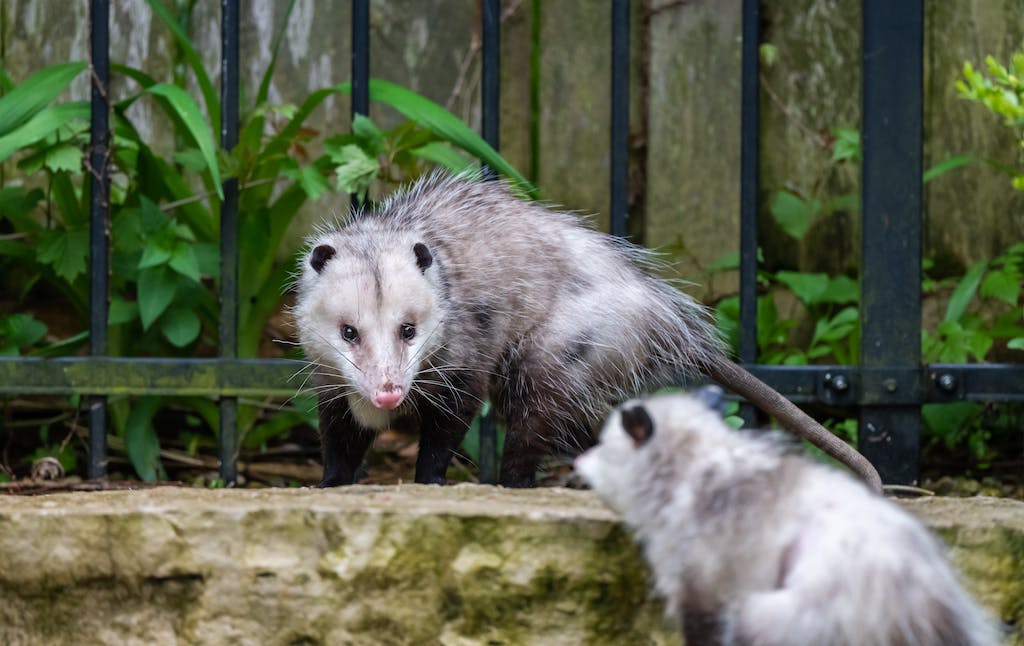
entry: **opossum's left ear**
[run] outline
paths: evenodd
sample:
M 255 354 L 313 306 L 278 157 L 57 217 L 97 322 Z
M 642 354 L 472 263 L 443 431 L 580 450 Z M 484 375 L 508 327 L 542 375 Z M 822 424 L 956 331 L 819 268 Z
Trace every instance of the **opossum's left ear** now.
M 620 410 L 620 416 L 624 430 L 633 440 L 634 446 L 638 448 L 647 442 L 653 433 L 653 422 L 645 408 L 641 405 L 638 405 Z
M 425 272 L 431 265 L 433 261 L 432 254 L 426 245 L 422 243 L 416 243 L 413 248 L 413 250 L 417 260 L 417 266 L 420 268 L 421 272 Z

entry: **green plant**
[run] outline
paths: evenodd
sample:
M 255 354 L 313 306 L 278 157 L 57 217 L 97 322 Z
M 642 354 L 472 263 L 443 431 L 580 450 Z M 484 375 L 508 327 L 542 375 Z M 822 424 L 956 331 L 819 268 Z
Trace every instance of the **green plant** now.
M 419 174 L 436 164 L 461 172 L 481 161 L 533 192 L 526 180 L 475 133 L 445 109 L 406 89 L 378 80 L 370 81 L 371 100 L 391 106 L 410 120 L 384 132 L 365 116 L 355 119 L 351 133 L 326 136 L 304 125 L 311 112 L 330 94 L 350 91 L 347 83 L 314 92 L 297 107 L 268 104 L 269 85 L 293 1 L 272 43 L 272 57 L 251 105 L 243 114 L 238 145 L 230 152 L 218 149 L 214 134 L 220 130 L 220 99 L 184 27 L 195 3 L 183 3 L 175 16 L 158 0 L 148 0 L 155 17 L 171 32 L 177 58 L 173 83 L 159 82 L 142 70 L 112 64 L 112 72 L 134 82 L 138 91 L 111 106 L 110 197 L 111 263 L 108 353 L 117 356 L 201 356 L 215 354 L 218 322 L 219 224 L 223 180 L 234 178 L 239 182 L 239 356 L 256 356 L 269 319 L 280 310 L 284 289 L 294 268 L 283 242 L 287 227 L 297 213 L 331 186 L 366 197 Z M 17 85 L 2 71 L 6 94 L 0 98 L 0 161 L 16 159 L 19 174 L 0 188 L 0 216 L 15 233 L 0 239 L 0 266 L 27 278 L 18 300 L 32 299 L 34 287 L 57 291 L 83 328 L 88 318 L 88 214 L 90 173 L 102 171 L 87 166 L 89 105 L 84 102 L 53 103 L 87 64 L 69 63 L 43 69 Z M 216 434 L 219 422 L 216 405 L 205 398 L 146 397 L 112 402 L 112 422 L 138 475 L 147 480 L 164 476 L 154 421 L 163 410 L 186 408 Z M 238 417 L 243 447 L 258 447 L 311 419 L 308 398 L 300 398 L 300 405 L 270 410 L 260 402 L 242 402 Z M 40 347 L 40 323 L 16 315 L 0 319 L 0 352 L 73 353 L 88 337 L 87 331 Z M 141 137 L 127 110 L 141 100 L 155 103 L 170 129 L 173 151 L 159 151 Z M 189 430 L 178 435 L 192 452 L 207 444 Z M 183 89 L 189 73 L 200 90 L 201 106 Z
M 992 56 L 986 56 L 987 77 L 983 72 L 975 70 L 973 65 L 967 60 L 963 67 L 963 79 L 956 82 L 956 88 L 962 98 L 980 103 L 990 111 L 1002 117 L 1005 124 L 1013 130 L 1019 146 L 1024 144 L 1024 51 L 1018 51 L 1012 55 L 1009 65 L 1003 65 Z M 1013 188 L 1024 191 L 1024 174 L 1018 169 L 1013 169 L 989 160 L 982 160 L 1011 175 Z

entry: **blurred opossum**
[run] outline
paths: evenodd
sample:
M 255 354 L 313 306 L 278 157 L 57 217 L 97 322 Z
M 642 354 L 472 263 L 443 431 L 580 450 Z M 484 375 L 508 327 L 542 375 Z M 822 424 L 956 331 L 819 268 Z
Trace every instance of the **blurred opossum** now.
M 560 445 L 577 451 L 593 443 L 593 433 L 613 404 L 691 376 L 705 374 L 738 393 L 857 472 L 877 490 L 881 482 L 869 462 L 772 389 L 727 359 L 703 306 L 649 272 L 649 253 L 586 226 L 581 218 L 517 198 L 506 184 L 433 174 L 391 197 L 376 210 L 353 213 L 345 223 L 312 236 L 299 281 L 295 317 L 300 340 L 313 369 L 318 390 L 325 486 L 351 483 L 374 433 L 397 422 L 418 421 L 421 437 L 415 479 L 423 483 L 443 483 L 452 452 L 489 394 L 507 429 L 500 479 L 505 486 L 531 486 L 539 459 Z
M 665 395 L 625 403 L 608 418 L 598 445 L 576 459 L 576 470 L 623 518 L 644 545 L 658 590 L 681 623 L 687 644 L 880 646 L 971 645 L 998 644 L 994 626 L 959 583 L 937 540 L 910 514 L 843 473 L 784 450 L 773 438 L 731 431 L 711 407 L 722 391 L 710 386 L 696 395 Z

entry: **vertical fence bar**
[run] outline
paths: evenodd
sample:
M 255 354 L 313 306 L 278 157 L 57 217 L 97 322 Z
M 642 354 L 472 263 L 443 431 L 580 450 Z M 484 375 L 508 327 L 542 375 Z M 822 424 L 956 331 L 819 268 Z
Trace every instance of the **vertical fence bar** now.
M 628 224 L 629 98 L 630 26 L 630 0 L 612 0 L 611 30 L 612 34 L 611 53 L 611 128 L 610 151 L 610 176 L 611 196 L 610 215 L 611 233 L 616 236 L 626 237 Z
M 757 360 L 757 242 L 759 179 L 759 42 L 760 0 L 744 0 L 742 10 L 741 145 L 740 226 L 740 268 L 739 272 L 740 292 L 739 360 L 743 364 L 754 364 Z M 744 404 L 739 412 L 748 426 L 756 422 L 756 414 L 752 405 Z
M 481 125 L 482 135 L 486 142 L 497 151 L 499 147 L 500 103 L 500 0 L 482 0 L 481 43 L 482 47 L 481 88 Z M 491 484 L 497 482 L 498 472 L 497 426 L 493 410 L 479 419 L 479 473 L 480 483 Z M 498 174 L 489 168 L 484 168 L 484 176 L 488 179 L 496 179 Z
M 238 358 L 238 235 L 238 180 L 230 179 L 223 183 L 224 200 L 221 206 L 221 238 L 220 242 L 221 266 L 219 344 L 220 356 L 224 358 Z M 239 0 L 221 0 L 221 148 L 231 150 L 237 144 L 239 123 Z M 238 422 L 236 397 L 222 397 L 220 401 L 220 475 L 226 486 L 233 486 L 237 481 Z
M 369 0 L 352 0 L 352 9 L 351 40 L 352 44 L 351 57 L 351 114 L 353 119 L 358 115 L 369 116 L 369 60 L 370 56 L 369 41 Z M 351 197 L 352 208 L 357 208 L 361 206 L 358 196 L 354 194 Z
M 92 0 L 90 8 L 91 107 L 89 168 L 90 172 L 90 352 L 93 357 L 106 355 L 107 349 L 109 246 L 109 180 L 107 170 L 109 154 L 109 103 L 108 99 L 109 77 L 109 4 L 107 0 Z M 88 474 L 93 480 L 107 476 L 107 447 L 106 440 L 107 410 L 105 397 L 89 397 L 89 458 Z
M 894 3 L 887 0 L 863 0 L 863 215 L 861 309 L 862 320 L 861 367 L 878 375 L 864 384 L 865 393 L 880 403 L 861 409 L 859 429 L 860 449 L 875 465 L 885 483 L 912 484 L 917 482 L 920 426 L 920 405 L 903 403 L 915 396 L 919 402 L 921 387 L 898 377 L 920 369 L 921 283 L 922 103 L 923 85 L 923 8 L 921 0 L 909 0 Z

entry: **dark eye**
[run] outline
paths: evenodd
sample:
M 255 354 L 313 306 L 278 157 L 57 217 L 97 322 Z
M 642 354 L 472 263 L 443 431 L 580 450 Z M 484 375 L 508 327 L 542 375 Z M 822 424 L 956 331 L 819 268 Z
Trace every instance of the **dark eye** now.
M 400 327 L 400 338 L 405 341 L 408 341 L 414 338 L 416 333 L 416 329 L 414 325 L 406 323 L 402 323 Z
M 359 338 L 358 331 L 353 327 L 349 325 L 343 325 L 342 328 L 342 336 L 344 340 L 353 343 L 358 342 Z

